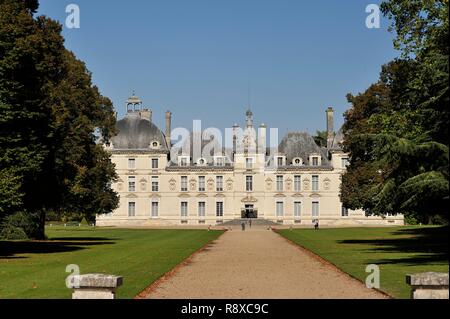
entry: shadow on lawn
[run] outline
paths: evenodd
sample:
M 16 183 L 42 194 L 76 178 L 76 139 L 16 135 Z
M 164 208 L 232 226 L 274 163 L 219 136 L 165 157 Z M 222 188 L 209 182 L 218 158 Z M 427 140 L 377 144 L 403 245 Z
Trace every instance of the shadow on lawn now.
M 19 255 L 28 254 L 45 254 L 69 252 L 81 250 L 93 246 L 114 244 L 115 242 L 110 239 L 106 238 L 73 237 L 69 238 L 53 238 L 52 240 L 44 241 L 0 241 L 0 259 L 23 259 L 28 257 Z
M 403 264 L 408 265 L 435 264 L 448 264 L 449 258 L 448 248 L 449 230 L 449 226 L 443 227 L 401 229 L 393 231 L 392 235 L 399 238 L 386 238 L 343 240 L 338 242 L 344 244 L 350 244 L 369 245 L 374 247 L 366 250 L 376 253 L 393 253 L 392 258 L 378 259 L 370 262 L 377 264 Z M 399 258 L 398 253 L 408 253 L 409 256 Z

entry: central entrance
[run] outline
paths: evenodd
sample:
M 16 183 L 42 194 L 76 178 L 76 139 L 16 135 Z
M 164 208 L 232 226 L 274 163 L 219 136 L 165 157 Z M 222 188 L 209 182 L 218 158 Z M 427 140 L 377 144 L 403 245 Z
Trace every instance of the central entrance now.
M 242 210 L 242 218 L 250 219 L 254 219 L 258 218 L 258 214 L 256 208 L 255 210 L 254 205 L 250 204 L 246 204 L 244 210 Z

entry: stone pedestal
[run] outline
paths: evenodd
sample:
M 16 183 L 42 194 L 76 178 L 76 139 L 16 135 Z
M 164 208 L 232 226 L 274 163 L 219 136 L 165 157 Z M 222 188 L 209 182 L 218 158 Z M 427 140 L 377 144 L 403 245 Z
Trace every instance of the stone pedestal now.
M 73 276 L 72 282 L 74 291 L 73 289 L 72 299 L 115 299 L 115 293 L 117 288 L 123 284 L 123 278 L 119 276 L 108 275 L 100 274 L 87 274 L 85 275 L 79 275 Z
M 429 272 L 427 273 L 423 273 L 408 275 L 406 277 L 406 283 L 411 286 L 411 299 L 449 299 L 449 273 L 443 273 Z

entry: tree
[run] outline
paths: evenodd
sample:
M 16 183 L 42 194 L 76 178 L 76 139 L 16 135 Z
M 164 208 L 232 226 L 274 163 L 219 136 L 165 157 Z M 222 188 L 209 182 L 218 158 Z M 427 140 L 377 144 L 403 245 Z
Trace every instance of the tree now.
M 383 67 L 379 81 L 363 93 L 356 96 L 349 95 L 348 100 L 353 106 L 346 114 L 346 121 L 344 125 L 345 143 L 344 147 L 351 155 L 350 167 L 343 177 L 341 196 L 344 204 L 350 208 L 362 208 L 372 214 L 402 213 L 419 217 L 423 220 L 436 214 L 443 215 L 448 219 L 448 84 L 448 1 L 414 1 L 393 0 L 382 3 L 382 11 L 393 20 L 391 28 L 398 33 L 394 42 L 395 46 L 402 51 L 402 57 Z
M 110 186 L 115 177 L 114 167 L 107 152 L 98 144 L 94 132 L 97 128 L 101 133 L 103 141 L 108 141 L 114 132 L 115 118 L 111 101 L 101 95 L 96 87 L 92 85 L 91 76 L 83 63 L 64 47 L 64 40 L 61 35 L 62 25 L 44 16 L 34 17 L 38 5 L 37 1 L 9 0 L 0 0 L 0 171 L 7 170 L 14 173 L 13 179 L 17 184 L 17 193 L 21 195 L 21 204 L 14 208 L 0 201 L 2 205 L 0 219 L 19 211 L 39 215 L 39 234 L 32 237 L 44 238 L 45 215 L 47 211 L 63 212 L 69 209 L 82 214 L 91 219 L 93 215 L 108 212 L 117 206 L 117 196 Z M 11 182 L 5 184 L 5 193 L 13 191 Z
M 317 131 L 315 136 L 313 136 L 313 138 L 316 143 L 319 147 L 327 147 L 327 141 L 328 135 L 327 131 Z

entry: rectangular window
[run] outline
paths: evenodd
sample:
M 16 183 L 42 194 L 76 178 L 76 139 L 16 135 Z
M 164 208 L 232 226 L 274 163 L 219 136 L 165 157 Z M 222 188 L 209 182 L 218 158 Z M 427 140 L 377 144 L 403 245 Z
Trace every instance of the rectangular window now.
M 342 205 L 341 213 L 342 217 L 348 217 L 349 215 L 348 208 L 347 208 L 343 206 Z
M 216 202 L 216 217 L 223 217 L 223 202 Z
M 201 217 L 205 217 L 206 205 L 206 203 L 204 202 L 199 202 L 198 205 L 198 216 Z
M 246 191 L 248 192 L 252 192 L 253 190 L 253 177 L 251 176 L 246 176 Z
M 158 192 L 159 190 L 159 183 L 158 178 L 157 176 L 153 176 L 152 179 L 152 192 Z
M 188 185 L 187 176 L 181 176 L 181 191 L 184 192 L 188 191 Z
M 188 216 L 188 202 L 181 202 L 181 209 L 180 214 L 181 212 L 181 217 L 184 218 Z
M 283 157 L 277 157 L 277 166 L 283 166 Z
M 294 191 L 298 192 L 301 191 L 301 176 L 299 175 L 295 175 L 294 178 Z
M 283 176 L 279 175 L 281 176 L 277 176 L 277 191 L 279 192 L 283 191 Z
M 218 192 L 222 192 L 223 190 L 223 176 L 217 176 L 216 179 L 216 191 Z
M 252 169 L 253 167 L 253 158 L 246 158 L 246 169 Z
M 294 216 L 297 220 L 298 219 L 301 217 L 301 202 L 294 202 Z
M 283 217 L 284 215 L 284 203 L 282 202 L 276 202 L 276 211 L 277 217 Z
M 136 178 L 133 176 L 129 176 L 128 180 L 129 192 L 135 192 L 136 190 Z
M 318 166 L 319 164 L 319 158 L 317 157 L 313 157 L 312 160 L 312 166 Z
M 224 158 L 223 157 L 220 157 L 216 158 L 216 165 L 219 166 L 224 166 L 225 164 Z
M 341 167 L 343 168 L 347 168 L 349 164 L 349 159 L 347 158 L 342 158 L 341 161 Z
M 129 202 L 128 205 L 128 216 L 130 217 L 134 217 L 136 212 L 136 203 L 134 202 Z
M 319 191 L 319 176 L 317 175 L 313 175 L 312 178 L 312 190 L 315 191 Z
M 185 157 L 181 158 L 180 162 L 180 166 L 187 166 L 188 164 L 187 158 L 183 158 Z
M 154 217 L 158 217 L 159 215 L 159 203 L 157 202 L 152 202 L 151 211 L 151 216 Z
M 136 167 L 136 160 L 134 159 L 128 159 L 128 168 L 131 169 L 135 169 Z
M 157 158 L 153 158 L 152 161 L 152 169 L 158 169 L 159 167 L 159 160 Z
M 205 176 L 199 176 L 199 190 L 200 192 L 204 192 L 205 190 Z
M 319 217 L 319 202 L 312 202 L 312 217 L 316 218 Z

